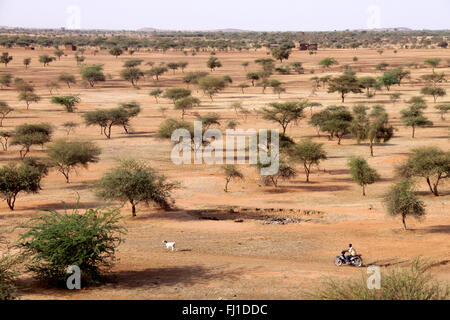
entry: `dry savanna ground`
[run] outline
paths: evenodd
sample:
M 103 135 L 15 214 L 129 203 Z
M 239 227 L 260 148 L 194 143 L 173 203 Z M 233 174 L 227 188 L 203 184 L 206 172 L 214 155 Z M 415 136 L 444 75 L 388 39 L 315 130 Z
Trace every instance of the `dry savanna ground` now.
M 445 61 L 450 57 L 448 50 L 387 50 L 380 56 L 375 50 L 320 50 L 314 55 L 294 50 L 289 60 L 303 62 L 306 74 L 276 75 L 271 76 L 283 82 L 287 90 L 280 99 L 268 89 L 264 95 L 258 87 L 247 88 L 243 94 L 237 84 L 246 82 L 245 72 L 260 70 L 253 60 L 266 57 L 266 51 L 216 53 L 223 66 L 212 74 L 232 76 L 233 84 L 211 100 L 193 87 L 193 95 L 201 99 L 201 106 L 192 111 L 201 114 L 214 111 L 219 113 L 223 122 L 237 118 L 230 104 L 239 100 L 252 112 L 246 120 L 239 116 L 239 128 L 280 128 L 273 123 L 263 120 L 254 112 L 270 102 L 307 98 L 327 106 L 341 103 L 338 94 L 329 94 L 322 87 L 312 96 L 311 76 L 339 75 L 343 64 L 350 64 L 359 76 L 376 75 L 375 65 L 384 61 L 395 67 L 409 62 L 419 63 L 421 68 L 411 69 L 412 80 L 406 80 L 402 86 L 393 86 L 391 92 L 402 92 L 401 100 L 394 105 L 389 99 L 389 92 L 383 90 L 370 100 L 361 94 L 348 94 L 345 106 L 384 104 L 397 131 L 394 138 L 387 143 L 375 147 L 375 157 L 370 157 L 367 143 L 359 145 L 352 138 L 345 138 L 340 146 L 324 137 L 316 137 L 315 129 L 308 124 L 309 110 L 305 113 L 307 118 L 288 128 L 287 134 L 297 140 L 308 136 L 322 143 L 330 158 L 313 170 L 310 183 L 306 183 L 300 165 L 298 178 L 282 183 L 278 188 L 261 186 L 256 169 L 247 165 L 241 165 L 246 180 L 230 182 L 228 194 L 223 191 L 225 181 L 219 165 L 175 165 L 170 161 L 171 141 L 156 139 L 156 130 L 164 118 L 159 110 L 161 106 L 167 107 L 166 117 L 180 119 L 180 112 L 174 110 L 171 101 L 161 98 L 158 105 L 148 92 L 153 88 L 183 87 L 181 70 L 164 74 L 157 85 L 150 78 L 140 81 L 138 90 L 119 78 L 124 60 L 131 58 L 126 54 L 116 58 L 103 51 L 94 56 L 88 49 L 85 53 L 87 63 L 101 63 L 112 78 L 89 89 L 77 84 L 70 89 L 63 85 L 54 95 L 77 95 L 82 99 L 75 113 L 67 113 L 60 106 L 49 103 L 51 96 L 45 86 L 63 71 L 81 77 L 72 52 L 44 68 L 38 61 L 38 56 L 54 50 L 26 51 L 22 49 L 8 49 L 14 60 L 0 70 L 33 82 L 43 99 L 26 110 L 25 103 L 17 101 L 18 93 L 12 88 L 0 89 L 0 98 L 16 109 L 4 122 L 4 129 L 12 130 L 17 124 L 47 121 L 56 128 L 54 138 L 67 135 L 61 126 L 65 121 L 75 121 L 81 124 L 74 134 L 78 137 L 95 141 L 102 148 L 101 161 L 77 172 L 67 185 L 62 175 L 54 171 L 45 177 L 39 194 L 20 194 L 14 211 L 10 211 L 4 201 L 0 202 L 0 232 L 13 242 L 21 230 L 13 229 L 38 214 L 37 209 L 64 209 L 64 203 L 75 204 L 78 192 L 82 206 L 91 207 L 106 205 L 95 197 L 92 187 L 106 169 L 113 167 L 117 159 L 133 156 L 148 161 L 152 166 L 183 186 L 174 193 L 177 209 L 169 212 L 143 206 L 138 207 L 137 217 L 132 219 L 129 206 L 125 205 L 122 211 L 128 231 L 125 241 L 118 249 L 118 260 L 112 270 L 115 281 L 106 285 L 77 292 L 49 289 L 38 284 L 27 275 L 23 276 L 23 299 L 232 299 L 300 299 L 306 297 L 304 292 L 316 288 L 324 277 L 359 277 L 365 270 L 345 266 L 337 269 L 332 262 L 335 256 L 351 242 L 362 255 L 365 263 L 388 267 L 405 263 L 413 257 L 421 256 L 435 262 L 432 270 L 438 279 L 450 282 L 450 183 L 444 180 L 440 186 L 441 196 L 435 197 L 428 190 L 424 180 L 418 181 L 419 195 L 426 205 L 427 216 L 423 221 L 407 220 L 410 230 L 402 231 L 400 220 L 387 217 L 381 201 L 385 190 L 398 179 L 393 171 L 413 147 L 433 145 L 449 150 L 449 120 L 441 120 L 430 97 L 426 98 L 429 106 L 425 113 L 435 126 L 416 130 L 416 139 L 411 139 L 411 128 L 402 127 L 399 111 L 405 107 L 405 99 L 418 94 L 422 85 L 416 81 L 422 74 L 431 73 L 431 68 L 423 68 L 424 59 L 437 56 Z M 111 140 L 101 136 L 97 127 L 84 127 L 82 114 L 90 110 L 113 107 L 131 100 L 139 102 L 143 109 L 140 115 L 132 120 L 132 133 L 127 135 L 121 128 L 114 127 Z M 351 180 L 346 163 L 350 155 L 362 155 L 380 174 L 383 179 L 367 188 L 367 196 L 362 196 L 361 188 Z M 182 52 L 161 53 L 138 51 L 132 57 L 157 63 L 189 61 L 186 71 L 207 71 L 208 52 L 186 57 Z M 271 215 L 297 217 L 301 222 L 283 225 L 264 223 Z M 335 57 L 341 64 L 324 73 L 316 64 L 325 57 Z M 12 147 L 7 151 L 0 151 L 0 162 L 19 161 L 19 149 Z M 164 239 L 177 242 L 178 252 L 168 252 L 160 243 Z M 31 156 L 45 157 L 45 149 L 34 147 Z M 24 57 L 32 57 L 31 66 L 26 71 L 22 63 Z M 306 215 L 307 210 L 318 210 L 321 214 Z M 242 65 L 245 60 L 251 62 L 246 71 Z M 185 118 L 190 121 L 196 119 L 192 113 Z M 437 70 L 449 73 L 449 68 L 442 67 Z M 450 83 L 443 83 L 445 87 L 450 94 Z M 266 209 L 264 215 L 254 208 Z

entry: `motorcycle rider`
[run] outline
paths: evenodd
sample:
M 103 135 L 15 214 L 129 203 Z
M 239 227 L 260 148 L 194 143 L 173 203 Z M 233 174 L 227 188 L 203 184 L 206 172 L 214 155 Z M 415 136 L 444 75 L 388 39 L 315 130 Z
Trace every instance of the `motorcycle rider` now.
M 353 247 L 352 244 L 349 244 L 349 249 L 348 249 L 344 252 L 348 252 L 349 254 L 345 256 L 345 260 L 347 263 L 350 262 L 351 258 L 357 255 L 356 251 Z

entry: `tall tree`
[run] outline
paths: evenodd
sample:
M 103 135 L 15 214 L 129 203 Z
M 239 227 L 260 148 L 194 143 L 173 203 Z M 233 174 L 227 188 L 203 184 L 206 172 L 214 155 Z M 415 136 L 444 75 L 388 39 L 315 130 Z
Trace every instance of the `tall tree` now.
M 213 71 L 217 68 L 223 67 L 222 66 L 222 64 L 217 57 L 211 56 L 210 56 L 206 63 L 207 67 Z
M 224 90 L 227 86 L 227 83 L 224 78 L 220 77 L 214 77 L 209 76 L 199 79 L 199 88 L 206 94 L 210 97 L 211 101 L 213 101 L 213 96 L 217 95 L 220 91 Z
M 41 180 L 44 174 L 43 170 L 25 162 L 19 165 L 12 162 L 9 163 L 0 168 L 0 194 L 7 203 L 10 210 L 14 210 L 16 199 L 19 193 L 23 192 L 28 193 L 38 193 L 41 188 Z
M 3 122 L 6 117 L 14 110 L 13 108 L 9 106 L 7 102 L 0 100 L 0 127 L 3 127 Z
M 25 91 L 21 91 L 18 97 L 19 102 L 20 101 L 25 101 L 25 102 L 27 106 L 27 110 L 28 110 L 30 105 L 32 102 L 37 103 L 41 100 L 40 96 L 39 96 L 33 92 Z
M 423 201 L 419 200 L 415 193 L 414 186 L 413 182 L 408 179 L 402 179 L 401 181 L 389 188 L 388 192 L 384 195 L 384 203 L 386 207 L 388 214 L 392 216 L 401 216 L 404 230 L 407 230 L 406 221 L 406 216 L 411 216 L 417 219 L 419 219 L 425 216 L 425 209 Z
M 109 53 L 117 58 L 119 56 L 123 54 L 123 50 L 119 47 L 114 47 L 109 50 Z
M 44 54 L 44 55 L 39 56 L 39 62 L 43 63 L 43 65 L 44 67 L 49 65 L 51 62 L 56 60 L 56 57 L 49 56 L 48 54 Z
M 322 66 L 323 69 L 327 69 L 334 65 L 335 65 L 339 64 L 337 60 L 335 58 L 329 57 L 327 57 L 318 62 L 319 66 Z
M 303 165 L 306 177 L 306 182 L 310 181 L 309 179 L 312 165 L 318 165 L 323 160 L 327 159 L 327 155 L 323 148 L 323 143 L 316 143 L 309 139 L 306 139 L 294 145 L 289 151 L 291 158 L 295 161 L 299 162 Z
M 425 178 L 430 190 L 435 196 L 439 196 L 438 185 L 441 180 L 450 178 L 450 151 L 444 151 L 437 147 L 433 146 L 425 146 L 423 147 L 415 148 L 402 165 L 398 167 L 398 171 L 401 176 L 410 178 L 411 177 L 421 177 Z
M 365 158 L 353 156 L 348 161 L 348 165 L 352 178 L 356 183 L 362 187 L 362 193 L 364 197 L 366 195 L 365 188 L 367 185 L 372 184 L 377 181 L 380 177 L 376 170 L 370 167 Z
M 77 104 L 81 101 L 79 97 L 75 96 L 60 96 L 58 97 L 52 97 L 51 102 L 55 104 L 63 105 L 66 109 L 67 112 L 74 112 L 75 106 Z
M 228 192 L 228 186 L 229 182 L 233 179 L 241 179 L 241 181 L 244 177 L 244 175 L 237 169 L 235 165 L 233 165 L 227 164 L 229 165 L 224 165 L 222 166 L 222 170 L 224 171 L 226 182 L 224 190 L 226 192 Z
M 356 76 L 352 73 L 347 72 L 340 76 L 331 79 L 329 84 L 328 91 L 329 93 L 338 92 L 341 94 L 342 104 L 345 100 L 345 95 L 351 92 L 354 93 L 362 93 L 362 87 Z
M 420 104 L 411 104 L 408 108 L 401 110 L 401 119 L 405 126 L 412 127 L 412 138 L 416 137 L 415 136 L 415 131 L 416 127 L 421 127 L 432 126 L 434 123 L 424 116 L 423 111 L 426 107 L 426 105 Z
M 83 80 L 87 81 L 91 87 L 95 87 L 93 86 L 98 82 L 103 82 L 107 79 L 106 78 L 103 72 L 103 65 L 99 64 L 97 65 L 93 64 L 95 65 L 89 65 L 83 66 L 80 72 L 81 75 Z
M 89 163 L 94 163 L 99 161 L 99 156 L 101 152 L 100 148 L 90 141 L 83 141 L 63 139 L 58 139 L 50 144 L 47 149 L 51 164 L 58 171 L 65 177 L 67 184 L 69 181 L 70 173 L 78 167 L 82 167 L 87 168 Z
M 426 86 L 421 89 L 421 94 L 426 95 L 432 96 L 434 100 L 434 103 L 436 103 L 438 97 L 442 97 L 446 95 L 446 91 L 444 88 L 436 86 Z
M 20 151 L 19 150 L 21 159 L 23 159 L 30 150 L 31 146 L 36 145 L 43 145 L 51 140 L 51 135 L 53 132 L 52 126 L 46 123 L 40 123 L 36 124 L 23 124 L 16 127 L 12 138 L 11 145 L 18 145 L 22 147 Z
M 61 73 L 58 77 L 58 81 L 66 83 L 66 84 L 70 89 L 70 85 L 76 83 L 76 80 L 74 76 L 66 73 Z
M 7 52 L 3 52 L 1 56 L 0 57 L 0 63 L 3 63 L 7 68 L 7 66 L 13 59 L 13 57 Z
M 306 107 L 299 102 L 285 102 L 281 103 L 275 102 L 269 104 L 269 107 L 262 108 L 263 119 L 279 123 L 281 125 L 284 135 L 288 126 L 291 122 L 296 121 L 304 117 L 303 110 Z
M 101 198 L 107 200 L 111 200 L 128 201 L 132 207 L 132 216 L 136 216 L 136 206 L 141 203 L 155 203 L 159 206 L 165 209 L 170 208 L 170 199 L 172 191 L 177 187 L 176 183 L 168 182 L 165 176 L 161 175 L 145 163 L 134 159 L 130 159 L 120 161 L 117 167 L 112 168 L 103 175 L 98 184 L 97 195 Z

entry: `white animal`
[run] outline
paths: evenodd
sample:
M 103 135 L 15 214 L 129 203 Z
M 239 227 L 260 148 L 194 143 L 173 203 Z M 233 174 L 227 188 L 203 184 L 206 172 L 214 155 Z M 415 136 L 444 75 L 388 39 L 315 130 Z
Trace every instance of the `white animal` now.
M 173 252 L 175 249 L 175 242 L 169 242 L 165 240 L 163 240 L 162 243 L 164 243 L 166 247 L 166 249 L 171 249 Z

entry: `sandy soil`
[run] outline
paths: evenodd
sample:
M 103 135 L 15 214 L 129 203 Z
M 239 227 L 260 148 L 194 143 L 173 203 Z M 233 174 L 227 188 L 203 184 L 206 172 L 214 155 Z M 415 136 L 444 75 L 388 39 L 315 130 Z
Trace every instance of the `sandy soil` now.
M 15 228 L 37 214 L 38 209 L 64 209 L 63 201 L 74 205 L 78 192 L 83 206 L 105 205 L 95 198 L 92 187 L 103 171 L 113 166 L 116 159 L 131 156 L 145 160 L 172 179 L 180 182 L 183 188 L 175 192 L 177 210 L 166 212 L 141 206 L 137 217 L 132 219 L 128 205 L 122 210 L 129 233 L 118 251 L 118 260 L 112 271 L 116 281 L 104 286 L 75 292 L 47 289 L 31 279 L 29 275 L 23 275 L 23 299 L 293 299 L 306 298 L 305 291 L 315 289 L 324 277 L 358 277 L 366 270 L 347 267 L 338 268 L 333 265 L 334 257 L 351 242 L 363 256 L 366 265 L 373 263 L 387 267 L 404 263 L 415 256 L 422 256 L 436 262 L 432 269 L 438 279 L 450 281 L 450 183 L 444 180 L 440 185 L 441 197 L 435 197 L 428 192 L 425 181 L 419 181 L 419 194 L 426 204 L 427 216 L 424 221 L 407 220 L 410 230 L 402 231 L 400 220 L 387 218 L 381 200 L 386 188 L 395 181 L 394 169 L 405 157 L 412 147 L 434 145 L 449 150 L 449 120 L 441 120 L 430 97 L 426 114 L 434 123 L 433 128 L 419 128 L 413 140 L 409 129 L 401 125 L 399 111 L 405 107 L 404 100 L 419 93 L 421 86 L 417 81 L 420 75 L 432 72 L 430 68 L 411 69 L 412 80 L 390 90 L 402 93 L 402 100 L 393 105 L 385 89 L 370 100 L 363 95 L 349 94 L 345 104 L 350 107 L 357 103 L 385 105 L 397 130 L 393 139 L 386 144 L 375 147 L 375 157 L 371 158 L 367 144 L 358 145 L 350 138 L 344 139 L 341 146 L 325 137 L 316 137 L 315 129 L 307 124 L 309 116 L 287 130 L 287 134 L 297 140 L 306 136 L 323 143 L 330 157 L 312 172 L 310 183 L 306 183 L 300 166 L 296 180 L 281 183 L 279 188 L 260 186 L 256 169 L 244 164 L 242 169 L 246 177 L 244 182 L 234 181 L 229 184 L 230 193 L 223 193 L 224 181 L 219 165 L 174 165 L 170 160 L 171 142 L 156 139 L 155 133 L 159 124 L 164 120 L 158 108 L 166 105 L 168 117 L 179 118 L 180 112 L 172 110 L 172 103 L 162 98 L 158 104 L 147 93 L 156 86 L 149 78 L 141 81 L 139 90 L 119 78 L 122 63 L 131 56 L 112 57 L 104 51 L 94 56 L 88 50 L 85 54 L 87 63 L 103 63 L 105 69 L 113 78 L 93 88 L 85 88 L 78 84 L 69 89 L 63 85 L 55 95 L 78 94 L 82 100 L 76 113 L 70 114 L 49 102 L 51 96 L 44 85 L 63 71 L 74 74 L 79 80 L 79 72 L 72 52 L 44 68 L 38 62 L 39 55 L 53 50 L 25 51 L 21 49 L 8 49 L 14 59 L 7 68 L 1 67 L 0 72 L 8 72 L 33 82 L 43 99 L 27 111 L 24 102 L 17 102 L 17 92 L 11 88 L 0 89 L 0 100 L 4 100 L 18 110 L 4 121 L 4 129 L 11 130 L 18 124 L 48 121 L 56 127 L 55 137 L 66 136 L 61 124 L 69 120 L 81 123 L 75 134 L 79 137 L 93 140 L 102 147 L 101 161 L 73 175 L 71 184 L 66 184 L 62 175 L 52 171 L 44 180 L 40 194 L 20 194 L 14 211 L 9 211 L 5 201 L 0 202 L 0 233 L 13 242 L 21 230 Z M 295 50 L 288 62 L 301 61 L 306 69 L 305 75 L 273 75 L 285 84 L 287 92 L 281 96 L 281 100 L 304 98 L 320 102 L 325 106 L 341 103 L 339 97 L 321 88 L 312 96 L 309 70 L 314 67 L 317 76 L 340 74 L 342 67 L 336 67 L 324 73 L 317 65 L 318 61 L 327 56 L 335 57 L 341 65 L 350 64 L 360 75 L 375 75 L 374 66 L 384 60 L 394 67 L 411 61 L 423 65 L 423 60 L 430 57 L 450 58 L 449 50 L 398 50 L 397 54 L 386 50 L 381 56 L 374 50 L 320 50 L 316 56 Z M 260 88 L 248 88 L 243 95 L 237 84 L 244 82 L 246 72 L 259 70 L 253 59 L 267 57 L 265 51 L 217 53 L 224 66 L 212 74 L 232 76 L 233 84 L 212 101 L 194 88 L 192 93 L 203 101 L 194 111 L 201 114 L 212 111 L 219 112 L 224 121 L 237 118 L 230 104 L 239 100 L 250 110 L 262 108 L 269 102 L 280 100 L 269 89 L 263 95 Z M 132 134 L 126 136 L 121 128 L 114 128 L 112 138 L 108 140 L 94 127 L 86 128 L 82 123 L 82 113 L 97 108 L 108 108 L 129 100 L 137 100 L 144 110 L 132 123 Z M 283 225 L 264 224 L 264 220 L 235 213 L 221 214 L 219 220 L 199 219 L 201 210 L 232 207 L 319 210 L 325 213 L 318 218 L 298 214 L 302 222 Z M 349 155 L 360 155 L 368 158 L 369 164 L 377 169 L 383 179 L 367 188 L 367 196 L 363 198 L 361 190 L 350 178 L 346 164 Z M 207 52 L 191 57 L 179 52 L 158 53 L 141 51 L 135 53 L 133 57 L 156 62 L 189 61 L 186 71 L 206 71 Z M 239 128 L 279 128 L 252 113 L 246 121 L 239 119 Z M 185 86 L 181 81 L 182 71 L 161 76 L 160 87 Z M 0 151 L 0 163 L 20 159 L 17 148 L 12 147 L 10 151 Z M 177 242 L 178 252 L 167 252 L 160 242 L 164 239 Z M 30 156 L 45 157 L 45 151 L 34 147 Z M 26 71 L 21 61 L 28 56 L 32 57 L 31 65 Z M 246 71 L 240 64 L 245 61 L 251 62 Z M 449 68 L 441 68 L 437 71 L 450 72 Z M 351 60 L 355 55 L 360 60 L 355 63 Z M 449 82 L 442 84 L 450 92 Z M 204 211 L 207 217 L 215 212 Z M 242 224 L 234 221 L 243 217 Z M 186 120 L 194 120 L 191 113 Z

